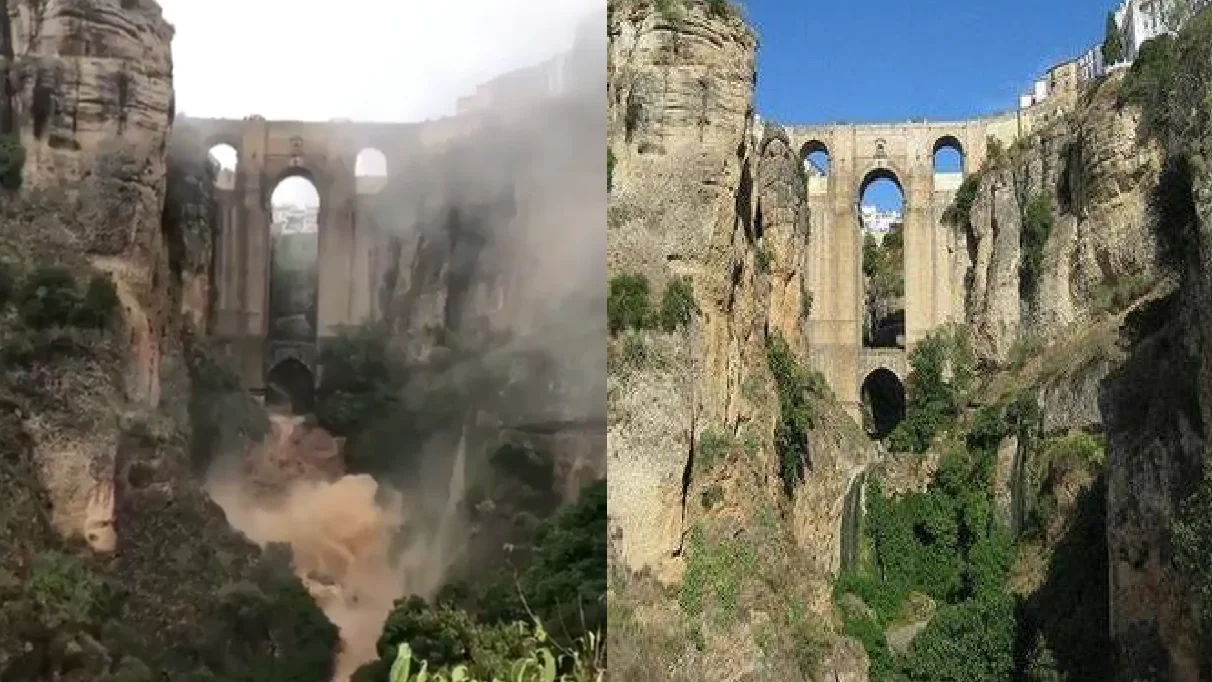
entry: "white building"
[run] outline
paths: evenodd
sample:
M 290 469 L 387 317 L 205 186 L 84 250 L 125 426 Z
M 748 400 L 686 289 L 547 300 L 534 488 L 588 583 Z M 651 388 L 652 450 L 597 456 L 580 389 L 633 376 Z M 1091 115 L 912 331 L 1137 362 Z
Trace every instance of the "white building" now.
M 894 227 L 903 224 L 903 217 L 901 212 L 893 210 L 881 211 L 878 207 L 870 205 L 863 205 L 860 210 L 863 229 L 874 236 L 877 242 L 882 242 L 883 237 Z
M 315 233 L 318 229 L 318 223 L 319 207 L 315 206 L 288 205 L 273 208 L 273 223 L 271 231 L 276 234 Z
M 1115 12 L 1115 19 L 1124 37 L 1124 63 L 1131 63 L 1137 58 L 1141 46 L 1147 41 L 1155 37 L 1180 30 L 1187 18 L 1208 4 L 1209 0 L 1124 0 Z

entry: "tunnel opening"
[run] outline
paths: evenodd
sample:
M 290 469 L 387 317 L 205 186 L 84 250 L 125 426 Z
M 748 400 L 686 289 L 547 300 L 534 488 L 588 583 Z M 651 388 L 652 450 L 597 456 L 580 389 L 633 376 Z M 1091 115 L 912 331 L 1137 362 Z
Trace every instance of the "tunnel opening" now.
M 893 371 L 881 367 L 870 373 L 863 382 L 860 391 L 863 408 L 864 429 L 872 439 L 881 440 L 887 437 L 904 418 L 906 409 L 905 390 L 900 378 Z
M 899 178 L 889 169 L 876 169 L 866 176 L 860 188 L 859 220 L 863 237 L 862 260 L 864 295 L 863 346 L 870 348 L 905 348 L 905 284 L 904 261 L 904 194 Z
M 275 187 L 271 197 L 272 222 L 271 233 L 269 304 L 269 340 L 274 341 L 313 342 L 317 337 L 318 249 L 320 202 L 319 194 L 313 181 L 303 173 L 284 177 Z
M 211 147 L 208 152 L 208 157 L 214 168 L 214 185 L 218 190 L 231 191 L 235 189 L 237 172 L 239 161 L 239 154 L 231 144 L 221 143 Z
M 387 185 L 388 175 L 388 166 L 386 156 L 379 150 L 369 146 L 359 152 L 355 161 L 355 175 L 356 193 L 360 195 L 373 195 L 378 193 Z
M 940 138 L 935 142 L 932 153 L 933 157 L 933 182 L 935 191 L 956 191 L 962 183 L 965 166 L 965 158 L 962 144 L 956 137 L 948 135 Z
M 306 414 L 314 408 L 315 379 L 313 374 L 304 363 L 294 358 L 288 358 L 274 366 L 267 375 L 266 384 L 265 404 L 268 409 L 296 414 Z

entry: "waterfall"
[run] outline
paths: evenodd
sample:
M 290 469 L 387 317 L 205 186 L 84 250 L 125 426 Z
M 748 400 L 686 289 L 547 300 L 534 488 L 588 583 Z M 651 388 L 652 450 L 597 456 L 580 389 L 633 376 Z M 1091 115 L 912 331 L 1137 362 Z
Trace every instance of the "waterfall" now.
M 867 472 L 864 468 L 852 479 L 845 495 L 843 513 L 841 522 L 840 563 L 841 573 L 856 569 L 859 556 L 861 519 L 863 511 L 863 497 Z
M 459 545 L 453 535 L 460 527 L 460 512 L 466 492 L 466 451 L 470 421 L 465 419 L 456 448 L 454 461 L 448 486 L 446 503 L 441 515 L 435 539 L 435 549 L 439 556 L 444 557 L 446 567 L 453 565 L 458 556 Z
M 1027 467 L 1023 455 L 1024 448 L 1021 440 L 1016 445 L 1011 467 L 1010 478 L 1010 530 L 1012 538 L 1017 538 L 1023 526 L 1026 506 L 1025 492 Z

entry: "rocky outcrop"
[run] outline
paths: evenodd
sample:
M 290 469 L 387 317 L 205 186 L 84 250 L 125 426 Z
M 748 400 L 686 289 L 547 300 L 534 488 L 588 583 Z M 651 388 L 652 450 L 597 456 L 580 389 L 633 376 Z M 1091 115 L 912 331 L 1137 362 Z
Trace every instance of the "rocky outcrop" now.
M 0 602 L 0 677 L 7 679 L 181 679 L 197 675 L 233 680 L 286 663 L 282 651 L 303 652 L 310 670 L 329 667 L 337 635 L 289 570 L 289 558 L 259 550 L 233 530 L 195 480 L 188 446 L 193 428 L 214 405 L 192 401 L 198 381 L 239 394 L 235 379 L 208 366 L 199 378 L 200 344 L 209 303 L 209 176 L 206 167 L 176 164 L 170 178 L 167 148 L 173 116 L 171 29 L 154 0 L 9 1 L 0 16 L 0 73 L 7 87 L 0 103 L 0 136 L 19 140 L 25 151 L 21 188 L 0 194 L 0 262 L 19 283 L 18 305 L 7 298 L 0 307 L 0 391 L 5 435 L 0 440 L 0 495 L 7 501 L 0 515 L 0 575 L 12 579 Z M 77 292 L 63 297 L 79 312 L 86 283 L 111 281 L 117 300 L 114 318 L 97 325 L 77 324 L 76 314 L 47 323 L 31 318 L 25 283 L 45 273 L 64 273 Z M 239 652 L 230 651 L 232 609 L 257 611 L 269 629 L 244 638 Z M 32 296 L 45 299 L 50 291 L 44 286 Z
M 1130 298 L 1140 295 L 1163 274 L 1158 266 L 1158 247 L 1152 231 L 1148 229 L 1150 192 L 1156 186 L 1161 156 L 1156 145 L 1137 139 L 1141 116 L 1136 109 L 1117 107 L 1114 91 L 1119 80 L 1114 76 L 1072 112 L 1030 136 L 981 171 L 980 187 L 968 218 L 969 272 L 967 315 L 979 356 L 1005 363 L 1015 342 L 1024 337 L 1054 339 L 1071 324 L 1085 322 L 1110 306 L 1115 296 Z M 1046 200 L 1051 227 L 1042 246 L 1042 263 L 1034 281 L 1025 282 L 1020 268 L 1024 258 L 1024 222 L 1031 201 Z
M 701 317 L 686 337 L 657 338 L 648 342 L 655 362 L 639 372 L 612 372 L 608 379 L 608 466 L 612 534 L 618 539 L 621 557 L 633 571 L 649 568 L 667 581 L 677 578 L 683 531 L 684 477 L 697 437 L 704 431 L 722 431 L 737 423 L 742 408 L 737 398 L 747 364 L 762 375 L 762 329 L 767 309 L 751 254 L 753 171 L 750 155 L 755 37 L 741 21 L 712 19 L 697 5 L 671 18 L 649 3 L 613 4 L 609 24 L 607 142 L 615 159 L 607 238 L 608 272 L 644 274 L 657 294 L 672 277 L 690 276 Z
M 27 423 L 54 506 L 55 523 L 63 534 L 86 536 L 85 525 L 95 525 L 99 506 L 89 500 L 113 488 L 114 460 L 120 426 L 114 406 L 128 401 L 134 410 L 156 409 L 160 399 L 160 368 L 168 260 L 162 241 L 161 222 L 165 188 L 165 150 L 172 119 L 171 29 L 155 2 L 120 3 L 116 0 L 83 3 L 8 3 L 2 41 L 10 57 L 0 58 L 0 70 L 13 90 L 2 106 L 7 133 L 16 136 L 24 147 L 23 191 L 3 201 L 1 221 L 23 228 L 6 233 L 7 255 L 17 260 L 31 257 L 75 267 L 82 265 L 107 273 L 115 282 L 127 330 L 121 383 L 117 387 L 105 376 L 110 368 L 92 363 L 76 363 L 57 372 L 59 380 L 74 384 L 72 402 L 61 420 L 46 411 L 29 415 Z

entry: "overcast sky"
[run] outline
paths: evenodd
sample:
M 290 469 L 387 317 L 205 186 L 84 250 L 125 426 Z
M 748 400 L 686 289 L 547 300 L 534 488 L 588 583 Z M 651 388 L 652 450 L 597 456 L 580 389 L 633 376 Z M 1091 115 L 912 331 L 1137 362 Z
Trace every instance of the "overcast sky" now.
M 307 0 L 159 0 L 166 17 L 177 28 L 173 45 L 177 112 L 193 116 L 239 118 L 256 113 L 268 119 L 323 120 L 342 118 L 369 121 L 416 121 L 452 114 L 456 99 L 474 90 L 475 85 L 512 69 L 534 63 L 570 47 L 577 20 L 606 0 L 349 0 L 314 2 Z

